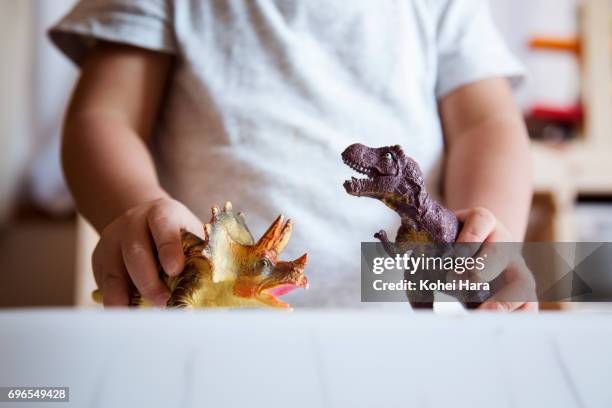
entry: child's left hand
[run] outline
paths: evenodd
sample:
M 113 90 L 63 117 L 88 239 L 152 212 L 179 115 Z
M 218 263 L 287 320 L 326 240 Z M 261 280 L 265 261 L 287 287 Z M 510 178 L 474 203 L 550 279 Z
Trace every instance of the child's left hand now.
M 505 287 L 480 306 L 477 310 L 502 311 L 538 311 L 535 281 L 533 275 L 526 265 L 522 256 L 511 257 L 503 256 L 497 258 L 503 263 L 497 266 L 496 271 L 487 270 L 487 275 L 494 274 L 487 279 L 488 282 L 502 272 L 507 282 Z M 457 211 L 456 215 L 463 225 L 456 242 L 470 243 L 477 242 L 482 244 L 497 242 L 511 242 L 515 241 L 506 227 L 502 225 L 492 212 L 482 207 L 477 207 L 470 209 Z M 483 245 L 481 252 L 495 252 L 494 247 Z

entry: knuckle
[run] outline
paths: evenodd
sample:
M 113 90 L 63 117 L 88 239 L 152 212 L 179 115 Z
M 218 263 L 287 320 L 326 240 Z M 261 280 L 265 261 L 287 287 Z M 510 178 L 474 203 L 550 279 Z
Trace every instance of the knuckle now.
M 498 308 L 504 311 L 510 311 L 514 310 L 515 307 L 513 302 L 507 301 L 498 301 Z
M 164 226 L 169 224 L 170 222 L 169 216 L 164 212 L 159 210 L 155 210 L 157 211 L 153 211 L 149 214 L 148 219 L 149 223 L 154 226 Z
M 124 212 L 121 218 L 127 221 L 128 221 L 135 217 L 137 213 L 141 210 L 137 207 L 133 207 Z
M 179 247 L 177 242 L 171 241 L 164 241 L 166 242 L 161 242 L 157 247 L 157 249 L 161 256 L 162 251 L 164 255 L 173 255 L 174 253 L 179 251 Z
M 164 197 L 160 197 L 152 201 L 152 203 L 155 207 L 155 205 L 159 205 L 163 206 L 168 204 L 174 202 L 174 200 L 169 198 Z
M 124 284 L 124 280 L 122 277 L 112 274 L 110 274 L 104 277 L 104 289 L 106 290 L 110 288 L 115 288 L 123 284 Z
M 160 282 L 155 280 L 147 280 L 142 283 L 138 288 L 142 296 L 150 300 L 154 299 L 162 293 L 162 287 Z
M 482 206 L 477 206 L 472 209 L 473 214 L 477 215 L 481 215 L 488 214 L 489 212 L 489 210 Z
M 495 221 L 496 218 L 492 212 L 484 207 L 475 207 L 473 210 L 473 214 L 474 218 L 479 218 L 488 221 Z
M 137 259 L 142 257 L 148 253 L 147 248 L 139 242 L 129 242 L 123 246 L 123 253 L 125 257 L 129 260 Z
M 117 227 L 113 233 L 112 238 L 120 243 L 125 239 L 123 235 L 127 232 L 135 230 L 137 227 L 137 218 L 135 214 L 128 216 L 126 215 L 122 216 L 120 222 Z M 109 238 L 111 237 L 109 234 Z
M 482 240 L 482 238 L 479 233 L 477 229 L 473 227 L 466 227 L 462 233 L 463 237 L 463 241 L 468 242 L 478 242 Z
M 171 221 L 171 208 L 170 204 L 166 201 L 162 202 L 157 202 L 152 205 L 147 215 L 148 222 L 152 225 L 160 225 L 158 226 L 168 225 Z
M 122 277 L 112 274 L 108 274 L 104 279 L 101 288 L 102 295 L 105 306 L 115 306 L 125 304 L 127 301 L 127 299 L 123 299 L 125 293 L 127 289 L 127 281 Z

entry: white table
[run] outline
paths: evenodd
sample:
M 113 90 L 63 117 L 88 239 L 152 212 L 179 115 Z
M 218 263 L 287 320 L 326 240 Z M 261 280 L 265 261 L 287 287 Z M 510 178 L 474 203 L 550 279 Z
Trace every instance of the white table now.
M 461 316 L 367 312 L 314 312 L 215 311 L 205 312 L 119 311 L 112 312 L 63 310 L 0 312 L 0 386 L 70 386 L 71 407 L 386 407 L 612 407 L 612 314 L 549 314 L 529 315 L 473 314 Z M 18 403 L 18 407 L 43 407 L 42 403 Z M 50 403 L 52 407 L 69 406 L 63 403 Z

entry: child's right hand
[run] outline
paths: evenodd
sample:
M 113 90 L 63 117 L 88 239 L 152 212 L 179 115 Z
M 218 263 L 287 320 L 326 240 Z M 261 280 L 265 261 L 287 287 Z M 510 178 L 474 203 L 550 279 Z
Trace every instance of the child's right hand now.
M 104 306 L 127 306 L 129 301 L 129 286 L 131 281 L 144 299 L 158 306 L 165 306 L 170 294 L 165 284 L 159 279 L 156 252 L 163 270 L 170 276 L 176 276 L 181 273 L 184 267 L 184 258 L 180 236 L 180 229 L 184 228 L 201 237 L 202 224 L 198 218 L 182 204 L 170 198 L 161 198 L 131 208 L 104 228 L 92 257 L 93 270 L 98 287 L 102 291 Z

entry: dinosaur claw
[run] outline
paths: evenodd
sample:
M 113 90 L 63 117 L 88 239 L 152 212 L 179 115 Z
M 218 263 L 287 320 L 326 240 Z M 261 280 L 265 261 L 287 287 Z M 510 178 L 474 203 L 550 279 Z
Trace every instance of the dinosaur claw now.
M 220 208 L 216 205 L 215 204 L 212 208 L 212 215 L 215 219 L 219 214 L 220 212 Z
M 228 202 L 225 202 L 223 211 L 225 212 L 229 212 L 232 211 L 232 205 L 230 201 L 226 201 Z

